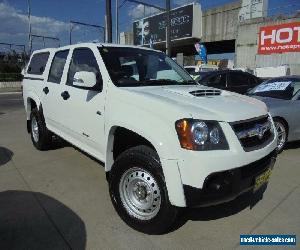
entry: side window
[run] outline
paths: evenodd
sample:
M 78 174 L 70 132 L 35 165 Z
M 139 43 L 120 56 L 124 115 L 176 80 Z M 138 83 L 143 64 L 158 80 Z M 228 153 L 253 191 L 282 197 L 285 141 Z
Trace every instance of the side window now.
M 258 84 L 259 84 L 258 79 L 257 79 L 254 77 L 250 75 L 249 78 L 249 84 L 254 86 Z
M 209 86 L 217 86 L 226 87 L 226 74 L 219 74 L 215 75 L 211 77 L 206 81 Z
M 58 83 L 58 84 L 60 83 L 64 68 L 69 51 L 70 50 L 65 50 L 63 51 L 57 51 L 55 55 L 52 62 L 50 72 L 48 78 L 48 82 Z
M 42 75 L 45 69 L 45 67 L 47 63 L 49 56 L 49 52 L 43 52 L 45 53 L 40 53 L 34 54 L 27 69 L 27 73 L 29 74 Z
M 91 49 L 87 48 L 76 48 L 78 49 L 74 49 L 69 69 L 67 81 L 67 85 L 73 86 L 73 79 L 76 72 L 83 71 L 94 72 L 96 75 L 98 89 L 102 90 L 102 77 L 99 68 L 98 64 L 94 55 L 94 54 Z
M 245 74 L 233 72 L 232 72 L 228 75 L 230 75 L 230 86 L 234 86 L 233 87 L 237 86 L 248 85 L 249 80 L 248 79 L 249 77 Z

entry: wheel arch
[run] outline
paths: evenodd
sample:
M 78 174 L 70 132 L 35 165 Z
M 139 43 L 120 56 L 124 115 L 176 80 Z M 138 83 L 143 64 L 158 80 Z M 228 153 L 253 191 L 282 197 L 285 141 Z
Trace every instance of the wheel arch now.
M 277 119 L 283 122 L 284 124 L 287 129 L 287 137 L 288 139 L 289 131 L 289 125 L 286 119 L 281 116 L 275 116 L 274 115 L 273 120 Z
M 105 168 L 106 172 L 110 171 L 115 160 L 121 153 L 130 148 L 135 146 L 142 145 L 148 146 L 153 149 L 158 153 L 157 150 L 151 140 L 140 133 L 128 128 L 121 126 L 112 126 L 108 134 L 106 152 L 106 157 Z M 129 144 L 127 140 L 126 143 L 123 143 L 124 140 L 129 139 L 130 137 L 130 142 Z
M 39 99 L 35 94 L 30 94 L 32 95 L 28 95 L 26 99 L 26 108 L 25 106 L 26 111 L 27 127 L 27 131 L 29 134 L 31 129 L 30 126 L 30 117 L 31 111 L 35 108 L 39 109 L 37 110 L 42 110 L 42 105 Z
M 26 106 L 27 120 L 31 119 L 30 118 L 30 112 L 31 112 L 33 108 L 37 108 L 39 109 L 41 105 L 41 102 L 37 95 L 33 93 L 29 93 L 26 99 Z

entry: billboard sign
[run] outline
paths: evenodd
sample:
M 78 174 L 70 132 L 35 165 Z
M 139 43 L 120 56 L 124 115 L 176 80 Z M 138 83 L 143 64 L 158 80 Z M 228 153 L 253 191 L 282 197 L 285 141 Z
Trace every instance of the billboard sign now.
M 270 54 L 275 53 L 296 52 L 300 52 L 300 22 L 295 22 L 291 23 L 287 23 L 278 25 L 261 27 L 259 33 L 258 50 L 258 54 Z
M 174 40 L 195 37 L 201 39 L 201 19 L 202 17 L 200 5 L 196 4 L 190 4 L 185 6 L 184 6 L 171 10 L 170 14 L 171 18 L 171 39 Z M 166 38 L 166 13 L 165 12 L 158 14 L 133 22 L 134 45 L 146 45 L 164 42 Z M 193 27 L 196 20 L 198 23 L 199 27 Z M 199 14 L 196 17 L 195 13 Z

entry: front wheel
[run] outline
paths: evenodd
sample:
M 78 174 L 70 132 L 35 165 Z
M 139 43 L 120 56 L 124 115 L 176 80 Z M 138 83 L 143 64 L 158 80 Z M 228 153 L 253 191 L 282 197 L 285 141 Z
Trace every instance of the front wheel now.
M 116 210 L 122 219 L 130 226 L 135 229 L 144 233 L 153 234 L 160 234 L 168 231 L 175 221 L 177 217 L 177 209 L 170 204 L 166 186 L 160 163 L 156 152 L 151 148 L 144 146 L 138 146 L 125 151 L 116 160 L 111 171 L 109 185 L 111 200 Z
M 282 152 L 287 141 L 288 134 L 288 130 L 286 126 L 282 120 L 278 118 L 274 118 L 274 122 L 275 126 L 278 136 L 277 147 L 277 151 L 278 153 Z

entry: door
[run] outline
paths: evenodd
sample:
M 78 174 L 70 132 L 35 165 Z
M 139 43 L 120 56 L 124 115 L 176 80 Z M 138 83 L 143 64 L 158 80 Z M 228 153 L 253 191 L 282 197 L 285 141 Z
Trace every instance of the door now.
M 61 111 L 62 101 L 60 97 L 60 94 L 62 90 L 62 78 L 66 63 L 69 52 L 69 50 L 63 50 L 61 51 L 57 51 L 54 56 L 51 65 L 48 77 L 43 88 L 43 101 L 42 99 L 44 115 L 47 126 L 50 130 L 59 134 L 58 130 L 61 130 L 62 126 L 63 125 L 59 122 L 64 114 Z
M 82 149 L 101 160 L 102 160 L 105 152 L 104 145 L 104 114 L 105 94 L 103 90 L 103 86 L 102 77 L 96 57 L 99 60 L 100 55 L 97 49 L 93 50 L 89 48 L 75 48 L 73 51 L 72 56 L 66 78 L 66 83 L 59 95 L 63 103 L 62 108 L 64 116 L 62 117 L 61 121 L 64 127 L 67 128 L 66 133 L 69 138 L 69 140 Z M 73 80 L 75 73 L 81 71 L 95 72 L 97 81 L 95 86 L 91 88 L 73 86 Z

